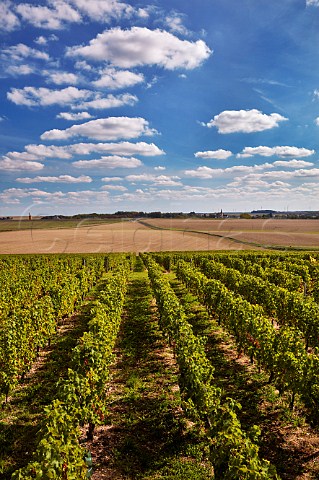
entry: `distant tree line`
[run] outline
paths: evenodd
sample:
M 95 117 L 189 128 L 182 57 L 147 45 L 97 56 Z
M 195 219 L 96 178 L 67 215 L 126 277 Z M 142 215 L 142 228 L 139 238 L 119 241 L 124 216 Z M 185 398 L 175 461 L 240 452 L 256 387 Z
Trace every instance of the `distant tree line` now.
M 156 211 L 152 212 L 132 211 L 118 211 L 112 214 L 104 213 L 78 214 L 71 216 L 62 215 L 44 216 L 42 218 L 42 220 L 68 220 L 73 219 L 77 220 L 86 219 L 109 219 L 130 218 L 134 219 L 139 218 L 186 218 L 200 216 L 200 217 L 214 215 L 212 214 L 197 214 L 194 212 L 187 213 L 183 212 L 164 212 Z
M 188 213 L 184 212 L 167 212 L 155 211 L 151 212 L 135 211 L 118 211 L 114 213 L 92 213 L 78 214 L 70 216 L 63 215 L 43 216 L 41 220 L 72 220 L 95 219 L 105 220 L 106 219 L 127 219 L 150 218 L 166 218 L 174 219 L 197 218 L 214 218 L 218 219 L 223 218 L 241 218 L 243 219 L 266 218 L 313 219 L 319 219 L 319 211 L 284 211 L 262 210 L 253 210 L 252 212 L 222 213 L 223 212 L 211 213 L 199 213 L 192 211 Z

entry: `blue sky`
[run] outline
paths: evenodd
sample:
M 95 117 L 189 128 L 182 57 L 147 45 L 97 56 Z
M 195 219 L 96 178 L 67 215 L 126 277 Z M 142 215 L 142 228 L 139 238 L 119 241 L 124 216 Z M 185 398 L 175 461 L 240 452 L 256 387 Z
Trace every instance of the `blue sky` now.
M 68 214 L 124 210 L 206 212 L 223 211 L 248 211 L 261 208 L 284 210 L 319 210 L 319 76 L 319 0 L 198 0 L 191 2 L 176 0 L 136 1 L 106 0 L 43 0 L 27 2 L 3 0 L 0 5 L 1 60 L 0 81 L 0 215 L 51 214 Z

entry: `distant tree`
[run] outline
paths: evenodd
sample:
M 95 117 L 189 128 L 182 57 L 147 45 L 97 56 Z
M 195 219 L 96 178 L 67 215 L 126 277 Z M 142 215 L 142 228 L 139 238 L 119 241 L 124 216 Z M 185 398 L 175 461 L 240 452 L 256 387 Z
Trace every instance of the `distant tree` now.
M 241 213 L 240 216 L 240 218 L 246 219 L 250 219 L 253 217 L 248 213 Z

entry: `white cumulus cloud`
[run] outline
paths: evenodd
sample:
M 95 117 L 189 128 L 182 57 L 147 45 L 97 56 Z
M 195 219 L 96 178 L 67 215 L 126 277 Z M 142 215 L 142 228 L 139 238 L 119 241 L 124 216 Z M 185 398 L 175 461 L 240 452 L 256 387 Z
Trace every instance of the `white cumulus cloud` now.
M 14 61 L 20 61 L 27 58 L 37 59 L 41 60 L 48 61 L 50 57 L 47 53 L 37 49 L 32 48 L 22 43 L 21 43 L 2 49 L 1 52 L 1 58 L 5 58 Z
M 121 168 L 135 168 L 141 166 L 142 162 L 138 159 L 133 157 L 128 158 L 114 155 L 115 156 L 104 156 L 99 159 L 89 160 L 80 160 L 72 163 L 77 168 L 94 168 L 94 167 L 110 169 Z
M 306 177 L 319 177 L 319 168 L 311 168 L 307 169 L 299 167 L 306 167 L 313 166 L 312 163 L 294 159 L 289 161 L 278 161 L 271 163 L 265 163 L 257 165 L 236 165 L 225 169 L 217 168 L 213 168 L 205 166 L 201 166 L 193 170 L 185 170 L 185 175 L 193 178 L 210 179 L 223 176 L 236 175 L 235 181 L 237 185 L 244 180 L 258 180 L 277 179 L 280 181 L 293 178 Z M 275 167 L 285 167 L 292 170 L 276 170 Z
M 82 57 L 94 61 L 102 61 L 110 63 L 113 66 L 121 68 L 129 68 L 146 65 L 150 66 L 155 65 L 170 70 L 181 68 L 188 69 L 193 69 L 202 64 L 202 62 L 208 58 L 212 52 L 204 41 L 200 40 L 193 42 L 181 40 L 172 34 L 168 32 L 160 30 L 151 30 L 147 28 L 134 27 L 129 30 L 123 30 L 120 28 L 114 28 L 97 35 L 97 38 L 91 40 L 89 45 L 72 47 L 67 50 L 67 55 L 78 57 Z
M 22 42 L 21 43 L 7 47 L 3 47 L 0 53 L 2 76 L 11 75 L 15 76 L 22 75 L 27 75 L 33 73 L 39 73 L 43 71 L 43 62 L 49 62 L 50 58 L 47 53 L 35 48 L 32 48 Z
M 286 161 L 277 161 L 273 162 L 273 164 L 275 167 L 279 167 L 296 168 L 313 166 L 314 164 L 306 161 L 293 159 L 294 160 Z
M 67 147 L 53 146 L 48 146 L 40 144 L 38 145 L 34 144 L 30 144 L 25 146 L 25 151 L 26 149 L 27 154 L 34 156 L 35 159 L 48 158 L 53 158 L 68 159 L 72 157 L 72 152 L 71 154 Z M 24 155 L 25 153 L 23 152 L 19 155 Z
M 273 170 L 267 171 L 260 173 L 253 173 L 252 174 L 253 170 L 249 173 L 240 177 L 235 178 L 236 183 L 239 184 L 244 182 L 261 180 L 266 181 L 270 179 L 278 179 L 278 182 L 283 182 L 281 181 L 286 180 L 304 178 L 315 178 L 319 177 L 319 168 L 312 168 L 310 169 L 298 169 L 290 171 L 288 170 Z
M 123 141 L 118 143 L 79 143 L 63 146 L 36 144 L 30 144 L 25 146 L 25 152 L 18 152 L 12 151 L 7 153 L 4 157 L 13 160 L 17 160 L 36 161 L 48 158 L 65 159 L 69 159 L 76 155 L 88 155 L 94 153 L 104 153 L 123 156 L 131 156 L 138 155 L 150 157 L 164 155 L 166 153 L 153 143 L 140 142 L 134 143 L 126 141 Z
M 218 176 L 224 173 L 224 169 L 214 169 L 210 167 L 205 166 L 201 166 L 196 169 L 190 170 L 186 170 L 185 173 L 186 176 L 194 178 L 208 179 L 213 178 L 218 175 Z
M 122 17 L 126 17 L 131 16 L 134 12 L 133 7 L 123 2 L 116 0 L 70 0 L 71 3 L 84 14 L 94 21 L 99 21 L 104 23 L 108 23 L 114 18 L 118 19 Z
M 20 64 L 22 65 L 10 65 L 7 69 L 6 71 L 10 74 L 14 76 L 21 75 L 28 75 L 34 72 L 34 68 L 30 65 L 24 64 Z
M 21 89 L 13 88 L 7 94 L 8 99 L 17 105 L 45 107 L 56 105 L 70 105 L 72 109 L 77 110 L 77 109 L 84 110 L 91 108 L 96 109 L 116 108 L 126 105 L 134 105 L 138 99 L 134 95 L 128 94 L 123 94 L 116 96 L 111 94 L 105 97 L 102 96 L 100 92 L 92 91 L 71 86 L 58 90 L 50 89 L 43 87 L 39 88 L 28 86 Z
M 142 174 L 138 175 L 129 175 L 125 177 L 126 180 L 133 183 L 138 182 L 150 182 L 154 185 L 171 186 L 179 186 L 183 184 L 179 181 L 181 177 L 175 176 L 158 175 L 150 174 Z
M 81 14 L 65 1 L 61 0 L 52 0 L 52 8 L 46 6 L 27 4 L 29 3 L 22 3 L 16 6 L 15 11 L 21 16 L 24 21 L 28 22 L 34 26 L 40 28 L 54 30 L 62 29 L 67 24 L 72 22 L 75 23 L 79 23 L 83 20 Z
M 121 181 L 122 179 L 122 177 L 104 177 L 100 180 L 103 182 L 114 182 Z
M 97 92 L 95 95 L 95 99 L 77 104 L 72 106 L 73 109 L 104 109 L 115 108 L 127 105 L 132 107 L 138 100 L 136 96 L 128 93 L 116 96 L 111 94 L 106 97 L 101 97 Z
M 88 176 L 72 177 L 74 176 L 66 175 L 61 175 L 57 176 L 37 176 L 32 178 L 28 177 L 17 178 L 16 181 L 23 183 L 29 184 L 34 183 L 45 183 L 43 182 L 52 183 L 65 183 L 69 184 L 76 183 L 90 183 L 92 182 L 92 178 Z
M 134 143 L 125 141 L 117 143 L 81 143 L 70 145 L 69 148 L 74 154 L 81 155 L 86 155 L 90 154 L 94 152 L 114 154 L 125 156 L 139 155 L 144 156 L 156 156 L 163 155 L 166 153 L 158 147 L 153 143 L 140 142 Z
M 39 45 L 47 45 L 48 41 L 48 38 L 41 35 L 41 36 L 38 37 L 33 41 Z
M 137 73 L 127 70 L 119 70 L 110 67 L 105 69 L 100 72 L 100 78 L 92 83 L 95 87 L 100 88 L 107 88 L 112 90 L 121 89 L 134 86 L 134 85 L 145 82 L 144 75 L 141 73 Z
M 7 158 L 11 160 L 18 160 L 35 161 L 39 160 L 39 157 L 31 153 L 27 152 L 22 152 L 10 151 L 5 155 L 1 158 Z
M 220 176 L 232 174 L 242 174 L 240 173 L 246 174 L 252 172 L 262 171 L 268 169 L 273 168 L 273 164 L 269 163 L 266 163 L 258 165 L 237 165 L 230 167 L 222 169 L 223 168 L 213 168 L 205 166 L 201 166 L 194 170 L 186 170 L 184 175 L 197 178 L 213 178 L 217 176 Z
M 263 113 L 256 109 L 251 110 L 227 111 L 222 112 L 214 117 L 211 121 L 204 125 L 210 128 L 216 127 L 219 133 L 225 134 L 241 132 L 246 133 L 260 132 L 266 130 L 271 129 L 278 126 L 279 122 L 288 120 L 280 114 L 274 113 L 268 115 Z
M 105 185 L 101 187 L 101 190 L 112 191 L 123 191 L 123 192 L 128 190 L 125 186 L 117 185 Z
M 18 18 L 13 11 L 12 4 L 12 3 L 13 2 L 4 0 L 0 4 L 0 31 L 2 30 L 8 32 L 12 31 L 16 29 L 20 26 L 20 22 Z
M 213 151 L 206 151 L 200 152 L 202 151 L 197 152 L 194 154 L 196 158 L 212 159 L 216 159 L 223 160 L 228 158 L 234 154 L 231 151 L 220 149 Z
M 85 119 L 89 119 L 93 118 L 92 115 L 87 112 L 72 113 L 68 112 L 61 112 L 55 117 L 57 118 L 66 120 L 71 121 L 76 121 Z
M 92 138 L 98 140 L 113 140 L 137 138 L 143 135 L 153 135 L 157 133 L 155 129 L 150 129 L 148 121 L 143 118 L 137 117 L 110 117 L 100 119 L 92 120 L 83 124 L 73 126 L 64 130 L 53 129 L 45 132 L 41 135 L 41 139 L 46 140 L 62 140 L 78 136 Z
M 77 76 L 73 73 L 65 72 L 47 72 L 47 81 L 51 81 L 53 83 L 57 85 L 67 84 L 69 85 L 73 85 L 77 84 L 79 80 Z
M 274 156 L 275 155 L 281 157 L 306 157 L 314 154 L 316 150 L 312 150 L 304 148 L 300 148 L 292 146 L 277 146 L 273 147 L 261 146 L 256 147 L 245 147 L 241 153 L 236 156 L 240 157 L 251 157 L 255 155 L 258 155 L 266 157 Z
M 42 163 L 34 161 L 27 161 L 22 160 L 3 157 L 0 161 L 0 170 L 2 170 L 11 172 L 16 171 L 36 171 L 40 170 L 44 168 L 44 166 Z
M 42 87 L 38 88 L 34 87 L 24 87 L 23 89 L 13 88 L 7 94 L 7 98 L 14 103 L 18 105 L 33 106 L 50 106 L 55 104 L 62 105 L 71 104 L 84 98 L 89 98 L 92 94 L 92 92 L 86 90 L 82 90 L 71 86 L 60 90 L 52 90 Z
M 169 30 L 178 34 L 185 35 L 189 35 L 189 31 L 187 29 L 183 24 L 184 19 L 182 15 L 175 12 L 170 15 L 168 15 L 165 19 L 165 23 L 169 29 Z

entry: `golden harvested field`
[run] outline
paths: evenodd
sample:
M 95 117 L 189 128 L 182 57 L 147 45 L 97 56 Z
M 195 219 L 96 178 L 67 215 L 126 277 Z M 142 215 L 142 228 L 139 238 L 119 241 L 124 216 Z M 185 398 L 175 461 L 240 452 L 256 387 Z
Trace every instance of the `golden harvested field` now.
M 0 253 L 4 254 L 25 253 L 80 253 L 160 251 L 209 250 L 236 250 L 261 248 L 269 245 L 314 248 L 319 246 L 319 220 L 278 220 L 274 219 L 264 220 L 227 219 L 221 220 L 193 220 L 147 219 L 143 224 L 137 221 L 127 221 L 102 225 L 80 226 L 76 228 L 50 229 L 28 229 L 12 232 L 0 232 Z
M 4 254 L 17 253 L 85 253 L 118 252 L 163 251 L 186 250 L 229 249 L 238 248 L 236 244 L 229 240 L 217 239 L 195 234 L 150 229 L 136 222 L 122 222 L 106 225 L 75 228 L 71 229 L 29 230 L 14 232 L 0 232 L 0 253 Z
M 266 231 L 274 233 L 281 232 L 290 232 L 319 234 L 319 220 L 291 219 L 237 219 L 227 218 L 225 219 L 146 219 L 145 222 L 151 225 L 158 226 L 162 228 L 172 228 L 213 232 L 226 232 L 230 233 L 243 231 L 248 232 L 264 232 Z
M 147 220 L 147 224 L 161 228 L 168 228 L 189 231 L 199 231 L 220 236 L 225 239 L 234 239 L 240 242 L 247 242 L 246 249 L 251 242 L 251 249 L 256 244 L 264 247 L 273 246 L 319 248 L 319 220 L 269 219 L 215 219 L 211 220 L 207 219 L 187 219 L 183 220 L 167 219 L 153 219 Z M 235 248 L 241 248 L 239 242 Z

